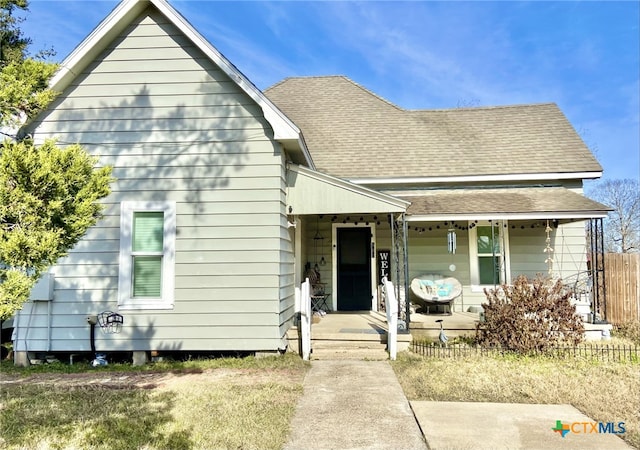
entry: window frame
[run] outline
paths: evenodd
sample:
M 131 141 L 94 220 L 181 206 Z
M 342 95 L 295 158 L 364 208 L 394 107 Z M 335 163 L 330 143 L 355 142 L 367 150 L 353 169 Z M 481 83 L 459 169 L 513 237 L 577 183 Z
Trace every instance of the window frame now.
M 482 292 L 486 288 L 493 288 L 494 284 L 480 284 L 480 277 L 479 257 L 477 245 L 478 233 L 478 227 L 493 226 L 498 229 L 498 240 L 500 252 L 495 255 L 500 259 L 501 265 L 499 272 L 500 279 L 498 280 L 498 284 L 510 284 L 511 282 L 508 221 L 504 220 L 497 221 L 498 225 L 495 225 L 496 221 L 487 221 L 469 222 L 469 246 L 470 274 L 471 288 L 472 292 Z
M 126 201 L 121 203 L 120 230 L 119 275 L 118 292 L 118 305 L 120 309 L 173 309 L 175 300 L 175 249 L 176 227 L 176 202 L 164 201 Z M 136 212 L 160 212 L 164 213 L 163 232 L 163 250 L 161 256 L 162 265 L 161 274 L 161 297 L 133 297 L 133 256 L 139 256 L 138 252 L 133 252 L 133 234 L 134 216 Z

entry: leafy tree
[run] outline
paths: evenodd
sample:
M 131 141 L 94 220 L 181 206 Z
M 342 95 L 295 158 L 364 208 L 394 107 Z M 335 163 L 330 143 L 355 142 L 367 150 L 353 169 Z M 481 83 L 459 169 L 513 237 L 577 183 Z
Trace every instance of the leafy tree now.
M 34 116 L 43 109 L 55 98 L 56 93 L 48 88 L 48 83 L 57 68 L 57 64 L 45 61 L 44 57 L 54 55 L 51 50 L 41 52 L 34 58 L 29 57 L 27 50 L 30 40 L 24 37 L 18 25 L 24 20 L 15 16 L 16 9 L 26 11 L 28 5 L 26 0 L 0 0 L 0 126 L 7 126 L 16 127 L 24 120 Z
M 614 209 L 604 221 L 604 247 L 606 252 L 621 253 L 636 253 L 640 251 L 640 194 L 638 181 L 630 179 L 607 180 L 599 182 L 589 189 L 589 196 L 594 199 Z
M 25 59 L 28 45 L 31 43 L 30 39 L 24 37 L 17 25 L 25 19 L 16 17 L 14 14 L 16 10 L 27 10 L 27 0 L 0 0 L 0 66 L 3 66 L 9 62 L 14 61 L 21 61 Z
M 102 207 L 98 201 L 110 193 L 111 167 L 96 168 L 97 160 L 89 155 L 78 144 L 60 149 L 52 139 L 37 147 L 30 139 L 20 141 L 6 138 L 0 146 L 0 321 L 9 317 L 22 307 L 40 274 L 68 252 L 81 238 L 89 227 L 93 226 L 101 215 Z M 27 0 L 0 0 L 0 127 L 15 128 L 45 108 L 56 95 L 47 86 L 57 66 L 42 59 L 51 52 L 42 53 L 35 58 L 30 58 L 27 51 L 30 40 L 23 36 L 18 26 L 21 20 L 14 15 L 17 10 L 27 10 Z
M 96 159 L 90 156 L 77 144 L 61 149 L 51 140 L 36 148 L 30 141 L 14 142 L 6 139 L 1 148 L 0 159 L 0 262 L 0 318 L 6 318 L 20 308 L 34 282 L 45 269 L 53 264 L 80 240 L 90 226 L 94 225 L 101 215 L 102 205 L 97 201 L 110 193 L 111 169 L 107 167 L 95 169 Z

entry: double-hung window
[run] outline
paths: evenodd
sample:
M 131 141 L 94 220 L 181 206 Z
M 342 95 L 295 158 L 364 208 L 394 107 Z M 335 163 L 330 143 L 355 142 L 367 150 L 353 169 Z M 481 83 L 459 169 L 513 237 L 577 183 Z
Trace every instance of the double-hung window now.
M 175 202 L 122 202 L 121 209 L 120 262 L 119 273 L 119 307 L 125 309 L 171 309 L 174 303 L 175 249 L 176 221 Z
M 476 226 L 470 227 L 469 231 L 470 245 L 470 256 L 471 282 L 473 286 L 492 286 L 504 283 L 509 283 L 509 261 L 508 228 L 505 226 L 506 222 L 480 222 Z

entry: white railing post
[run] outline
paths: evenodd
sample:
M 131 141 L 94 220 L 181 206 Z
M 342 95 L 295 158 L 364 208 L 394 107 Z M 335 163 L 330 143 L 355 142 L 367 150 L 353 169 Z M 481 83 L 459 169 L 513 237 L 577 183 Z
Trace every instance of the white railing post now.
M 397 341 L 398 319 L 398 305 L 392 281 L 388 281 L 386 277 L 383 277 L 383 281 L 385 296 L 385 304 L 388 327 L 387 344 L 390 360 L 396 360 L 397 352 Z
M 308 277 L 303 284 L 302 282 L 300 301 L 300 320 L 299 324 L 302 353 L 303 360 L 309 360 L 311 351 L 311 323 L 312 319 L 310 285 Z

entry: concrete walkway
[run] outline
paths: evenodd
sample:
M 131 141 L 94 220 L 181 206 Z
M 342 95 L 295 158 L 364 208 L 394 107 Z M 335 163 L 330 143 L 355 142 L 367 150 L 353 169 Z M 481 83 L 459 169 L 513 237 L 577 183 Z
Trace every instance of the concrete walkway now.
M 292 421 L 292 433 L 284 450 L 329 449 L 343 450 L 356 449 L 388 450 L 411 449 L 559 449 L 566 450 L 591 449 L 626 450 L 631 448 L 618 435 L 607 433 L 594 433 L 591 425 L 594 421 L 569 405 L 506 404 L 488 403 L 415 401 L 409 404 L 388 361 L 336 360 L 314 360 L 304 382 L 304 392 Z M 566 433 L 564 437 L 553 429 L 558 421 L 573 430 Z
M 571 405 L 478 403 L 464 402 L 443 402 L 415 401 L 410 404 L 425 434 L 430 450 L 447 449 L 524 449 L 601 450 L 628 450 L 632 448 L 615 434 L 592 432 L 594 420 L 586 416 Z M 558 420 L 572 431 L 566 432 L 564 438 L 559 432 L 553 432 Z
M 298 405 L 292 423 L 292 433 L 285 449 L 292 450 L 320 449 L 325 450 L 371 449 L 376 450 L 425 450 L 427 447 L 409 404 L 388 361 L 328 360 L 313 361 L 304 382 L 304 393 Z

